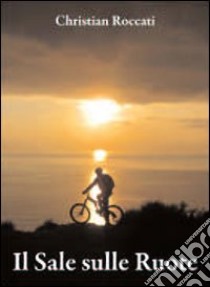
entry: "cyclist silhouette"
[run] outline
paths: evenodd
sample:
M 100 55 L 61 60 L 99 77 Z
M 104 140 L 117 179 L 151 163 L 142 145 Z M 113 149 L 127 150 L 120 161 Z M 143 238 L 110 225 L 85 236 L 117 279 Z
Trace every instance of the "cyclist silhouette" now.
M 108 212 L 107 212 L 109 204 L 109 198 L 112 194 L 112 191 L 115 185 L 113 180 L 111 176 L 107 174 L 103 173 L 103 169 L 100 167 L 99 167 L 95 169 L 96 177 L 92 183 L 81 193 L 85 194 L 86 193 L 92 188 L 96 185 L 98 185 L 101 192 L 97 197 L 98 202 L 100 210 L 99 208 L 97 211 L 100 215 L 101 214 L 104 212 L 104 216 L 107 224 L 108 222 Z

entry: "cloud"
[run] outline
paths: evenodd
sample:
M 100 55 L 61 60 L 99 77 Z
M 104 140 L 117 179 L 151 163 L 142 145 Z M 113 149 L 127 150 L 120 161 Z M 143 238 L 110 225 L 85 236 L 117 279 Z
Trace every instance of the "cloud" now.
M 99 3 L 86 1 L 58 2 L 44 2 L 38 4 L 33 1 L 28 2 L 14 1 L 3 1 L 3 34 L 2 38 L 3 50 L 3 92 L 7 95 L 46 95 L 73 98 L 87 98 L 107 95 L 126 102 L 145 102 L 205 100 L 208 96 L 208 7 L 206 2 L 175 3 L 169 4 L 163 1 L 157 4 L 149 2 L 124 1 L 120 4 L 114 1 L 108 4 L 103 1 Z M 93 15 L 105 17 L 114 14 L 118 14 L 128 17 L 137 17 L 155 15 L 157 19 L 157 26 L 149 30 L 136 28 L 123 29 L 101 28 L 66 28 L 62 29 L 55 26 L 54 21 L 55 15 L 66 12 L 72 15 Z

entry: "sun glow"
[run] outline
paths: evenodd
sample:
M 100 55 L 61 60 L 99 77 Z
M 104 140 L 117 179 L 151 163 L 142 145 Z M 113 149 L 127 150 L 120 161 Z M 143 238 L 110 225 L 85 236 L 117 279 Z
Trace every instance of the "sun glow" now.
M 98 214 L 96 213 L 96 209 L 94 205 L 91 203 L 90 207 L 91 211 L 91 215 L 90 222 L 91 222 L 97 225 L 105 225 L 105 221 L 103 217 L 102 217 Z M 98 186 L 99 185 L 97 185 L 92 188 L 90 194 L 91 192 L 91 197 L 96 200 L 97 200 L 97 195 L 101 192 Z M 95 176 L 95 174 L 92 174 L 90 178 L 91 183 L 94 180 Z
M 94 223 L 97 225 L 104 225 L 105 223 L 105 221 L 103 217 L 96 213 L 96 209 L 94 205 L 92 204 L 90 205 L 91 213 L 91 217 L 90 222 Z M 98 149 L 93 151 L 93 159 L 95 163 L 101 162 L 105 162 L 107 157 L 107 151 L 102 149 Z M 101 193 L 100 189 L 99 189 L 98 185 L 95 185 L 91 190 L 91 197 L 96 200 L 97 200 L 97 195 Z M 92 182 L 95 178 L 96 176 L 94 172 L 90 177 L 90 181 Z
M 102 162 L 106 160 L 107 156 L 107 151 L 102 149 L 96 149 L 98 150 L 94 150 L 93 155 L 94 161 L 97 162 Z
M 99 100 L 91 100 L 83 101 L 80 105 L 81 110 L 83 111 L 86 119 L 89 125 L 96 126 L 103 124 L 105 124 L 113 121 L 117 119 L 117 116 L 121 109 L 120 105 L 115 101 L 113 100 L 105 99 L 101 99 Z

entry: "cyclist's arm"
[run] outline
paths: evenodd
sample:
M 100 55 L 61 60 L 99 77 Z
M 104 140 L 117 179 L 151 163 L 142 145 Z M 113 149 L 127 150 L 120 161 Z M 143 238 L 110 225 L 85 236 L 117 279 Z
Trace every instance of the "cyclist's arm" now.
M 97 184 L 97 179 L 96 179 L 81 193 L 86 194 L 88 192 L 89 192 L 90 189 L 94 187 L 93 186 Z

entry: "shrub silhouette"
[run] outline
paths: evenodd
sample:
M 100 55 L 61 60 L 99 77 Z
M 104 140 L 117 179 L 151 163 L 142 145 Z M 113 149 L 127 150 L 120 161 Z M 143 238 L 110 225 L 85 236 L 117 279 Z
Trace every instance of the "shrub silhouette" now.
M 11 232 L 15 231 L 15 225 L 11 222 L 5 222 L 1 224 L 1 228 L 2 232 Z
M 57 228 L 58 228 L 58 224 L 57 224 L 51 220 L 46 220 L 48 221 L 45 221 L 43 225 L 39 227 L 35 230 L 35 234 L 37 232 L 46 232 L 54 230 Z

